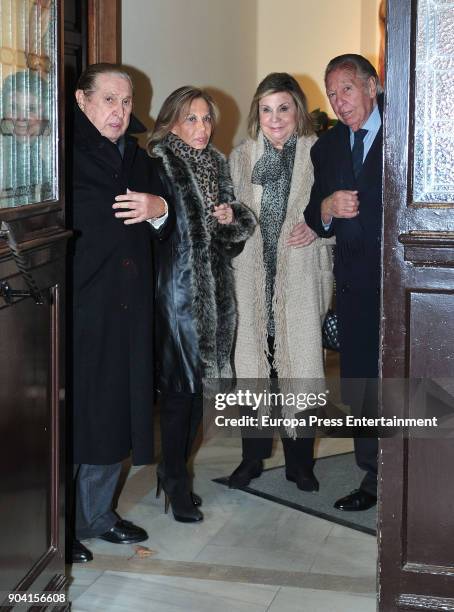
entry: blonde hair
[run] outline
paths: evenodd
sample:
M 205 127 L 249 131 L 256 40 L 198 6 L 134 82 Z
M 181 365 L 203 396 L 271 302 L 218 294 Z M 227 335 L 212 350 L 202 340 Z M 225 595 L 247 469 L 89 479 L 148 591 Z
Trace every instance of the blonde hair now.
M 314 128 L 312 120 L 307 108 L 307 99 L 302 89 L 294 77 L 287 73 L 270 73 L 259 84 L 253 97 L 248 117 L 248 132 L 251 138 L 256 139 L 260 131 L 259 103 L 262 98 L 275 93 L 286 92 L 291 95 L 295 103 L 297 111 L 297 135 L 300 137 L 304 135 L 309 135 L 314 133 Z
M 204 90 L 191 86 L 184 86 L 179 88 L 170 94 L 163 103 L 158 115 L 153 131 L 147 143 L 147 150 L 152 156 L 154 147 L 170 132 L 181 116 L 190 106 L 193 101 L 197 99 L 202 99 L 207 103 L 211 117 L 212 127 L 211 137 L 213 135 L 219 115 L 218 107 L 210 95 Z

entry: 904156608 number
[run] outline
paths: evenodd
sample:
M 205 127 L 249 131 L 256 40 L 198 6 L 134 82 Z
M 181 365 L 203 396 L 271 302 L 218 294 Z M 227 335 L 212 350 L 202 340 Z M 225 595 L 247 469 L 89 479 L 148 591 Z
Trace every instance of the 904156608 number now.
M 6 599 L 10 604 L 19 603 L 66 603 L 67 599 L 67 595 L 65 593 L 55 592 L 44 592 L 40 593 L 22 592 L 12 592 L 7 594 Z

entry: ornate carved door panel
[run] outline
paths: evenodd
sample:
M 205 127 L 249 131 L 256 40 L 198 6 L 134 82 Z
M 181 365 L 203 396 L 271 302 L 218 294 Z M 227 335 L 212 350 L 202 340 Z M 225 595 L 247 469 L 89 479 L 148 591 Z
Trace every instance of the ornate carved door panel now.
M 388 0 L 384 191 L 384 280 L 382 342 L 382 372 L 386 391 L 387 379 L 398 378 L 422 381 L 432 396 L 431 407 L 437 411 L 439 429 L 453 417 L 452 391 L 454 375 L 454 127 L 453 100 L 454 78 L 454 2 L 450 0 Z M 454 462 L 454 442 L 451 429 L 445 428 L 442 436 L 423 439 L 412 433 L 381 441 L 381 489 L 379 539 L 379 566 L 380 610 L 387 612 L 398 610 L 454 610 L 454 491 L 452 473 Z M 412 417 L 421 406 L 403 392 L 390 398 L 385 392 L 383 407 L 384 414 Z

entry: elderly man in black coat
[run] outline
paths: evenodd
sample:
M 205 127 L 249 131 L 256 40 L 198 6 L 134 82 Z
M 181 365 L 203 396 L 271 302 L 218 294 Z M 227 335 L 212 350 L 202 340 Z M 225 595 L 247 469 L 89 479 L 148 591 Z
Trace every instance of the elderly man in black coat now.
M 133 118 L 130 124 L 132 105 L 132 87 L 130 76 L 119 67 L 108 64 L 91 65 L 80 77 L 76 93 L 73 166 L 72 224 L 75 236 L 72 263 L 73 319 L 72 324 L 73 373 L 72 422 L 72 460 L 75 465 L 75 537 L 72 543 L 72 562 L 90 561 L 93 555 L 79 540 L 96 536 L 113 543 L 132 543 L 148 539 L 145 530 L 119 517 L 111 508 L 121 469 L 121 462 L 131 454 L 134 465 L 151 463 L 153 458 L 152 439 L 153 372 L 152 353 L 152 282 L 151 235 L 163 237 L 169 225 L 166 200 L 151 193 L 160 193 L 160 184 L 153 171 L 153 162 L 128 133 L 135 126 L 144 127 Z
M 379 350 L 380 285 L 381 277 L 382 173 L 382 149 L 381 88 L 376 71 L 364 57 L 354 54 L 344 54 L 330 61 L 325 72 L 326 91 L 332 107 L 339 121 L 334 128 L 323 134 L 313 147 L 311 153 L 314 170 L 314 183 L 309 204 L 305 211 L 305 218 L 308 225 L 322 237 L 336 236 L 335 258 L 336 300 L 340 345 L 340 360 L 343 401 L 351 406 L 354 416 L 373 416 L 377 408 L 377 385 Z M 355 436 L 355 455 L 358 466 L 366 472 L 359 489 L 336 501 L 335 508 L 352 511 L 368 509 L 376 503 L 377 487 L 377 439 L 364 431 L 362 437 Z

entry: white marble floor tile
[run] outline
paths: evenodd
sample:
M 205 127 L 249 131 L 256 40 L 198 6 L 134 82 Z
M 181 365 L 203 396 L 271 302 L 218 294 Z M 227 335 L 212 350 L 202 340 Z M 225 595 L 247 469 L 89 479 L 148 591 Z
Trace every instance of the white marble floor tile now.
M 155 499 L 155 488 L 151 491 L 138 503 L 133 506 L 128 513 L 123 513 L 124 517 L 146 529 L 149 535 L 149 539 L 141 544 L 150 548 L 155 552 L 157 558 L 190 561 L 194 559 L 225 523 L 236 509 L 237 502 L 234 498 L 229 499 L 225 488 L 208 481 L 205 486 L 197 489 L 204 497 L 203 511 L 206 519 L 200 523 L 182 523 L 175 521 L 170 509 L 168 515 L 164 514 L 164 501 L 163 496 L 159 499 Z M 129 557 L 135 553 L 131 545 L 116 545 L 96 539 L 92 539 L 84 542 L 93 553 Z
M 151 585 L 158 584 L 175 587 L 196 593 L 213 593 L 220 597 L 226 597 L 246 603 L 254 603 L 265 606 L 269 604 L 278 591 L 280 587 L 267 585 L 257 584 L 253 585 L 239 582 L 229 582 L 221 580 L 208 580 L 182 577 L 178 577 L 159 575 L 146 575 L 130 572 L 127 577 L 143 580 Z M 120 577 L 124 574 L 120 572 L 108 572 L 108 574 Z
M 286 587 L 282 587 L 279 591 L 272 603 L 267 612 L 376 612 L 376 606 L 375 595 L 366 596 L 346 593 L 342 593 L 331 591 L 324 591 L 309 589 L 301 589 Z
M 355 537 L 335 537 L 330 535 L 322 546 L 312 566 L 310 571 L 314 573 L 331 574 L 357 577 L 366 576 L 375 576 L 376 572 L 377 552 L 377 544 L 375 538 L 371 537 L 362 539 Z
M 299 551 L 303 552 L 309 548 L 313 550 L 322 544 L 333 529 L 333 524 L 327 521 L 263 500 L 261 504 L 254 504 L 254 508 L 247 506 L 239 506 L 238 510 L 218 532 L 210 543 L 215 545 L 252 547 L 270 550 Z
M 164 500 L 155 498 L 155 466 L 131 469 L 119 502 L 119 513 L 146 529 L 151 537 L 142 544 L 156 551 L 153 559 L 188 562 L 199 568 L 205 563 L 216 567 L 224 580 L 223 566 L 245 567 L 250 571 L 257 569 L 357 577 L 367 576 L 371 581 L 375 575 L 376 543 L 373 537 L 285 507 L 240 491 L 232 490 L 212 482 L 213 478 L 229 475 L 241 460 L 241 441 L 236 438 L 219 438 L 206 441 L 196 456 L 194 490 L 202 496 L 205 520 L 198 524 L 178 524 L 171 515 L 164 515 Z M 234 582 L 239 576 L 232 576 L 232 582 L 159 575 L 151 565 L 142 575 L 129 572 L 91 570 L 89 566 L 74 566 L 71 570 L 72 582 L 68 590 L 75 612 L 183 612 L 266 612 L 372 612 L 375 608 L 375 597 L 337 592 Z M 123 570 L 122 556 L 126 559 L 135 555 L 133 546 L 111 544 L 96 539 L 85 542 L 95 555 L 106 555 L 104 568 Z M 351 440 L 320 439 L 316 447 L 316 456 L 322 456 L 351 450 Z M 266 461 L 266 467 L 284 464 L 281 442 L 275 444 L 273 457 Z M 116 556 L 115 564 L 107 561 Z M 193 575 L 209 576 L 201 572 Z M 333 588 L 329 582 L 325 588 Z
M 330 531 L 330 536 L 336 537 L 349 538 L 354 538 L 368 542 L 377 540 L 374 535 L 369 534 L 337 524 L 333 524 L 333 528 L 331 532 Z
M 93 570 L 88 566 L 75 564 L 72 566 L 67 566 L 67 577 L 69 581 L 69 584 L 66 591 L 69 601 L 73 601 L 80 596 L 103 574 L 103 570 Z
M 206 563 L 219 564 L 266 569 L 272 569 L 295 572 L 304 572 L 309 571 L 317 555 L 317 550 L 312 550 L 309 548 L 304 552 L 286 551 L 263 547 L 225 546 L 220 546 L 209 544 L 203 550 L 194 560 Z
M 221 487 L 225 493 L 218 493 L 218 503 L 221 498 L 229 511 L 225 510 L 224 523 L 211 538 L 206 545 L 194 559 L 195 561 L 265 568 L 282 569 L 292 571 L 308 571 L 333 527 L 332 523 L 325 521 L 250 495 L 241 491 L 231 490 Z M 218 513 L 213 509 L 213 517 Z
M 163 577 L 145 577 L 141 575 L 105 572 L 83 595 L 73 602 L 73 612 L 128 612 L 132 611 L 163 612 L 195 611 L 200 612 L 265 612 L 275 596 L 278 588 L 259 585 L 247 585 L 198 580 Z

